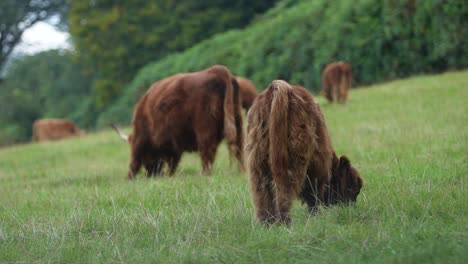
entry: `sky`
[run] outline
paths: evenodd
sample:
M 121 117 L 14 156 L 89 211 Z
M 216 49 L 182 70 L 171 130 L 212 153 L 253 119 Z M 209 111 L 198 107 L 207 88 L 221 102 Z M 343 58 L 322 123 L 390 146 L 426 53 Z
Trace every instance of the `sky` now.
M 62 32 L 58 30 L 53 26 L 44 22 L 38 22 L 28 29 L 24 31 L 20 43 L 14 48 L 13 52 L 9 57 L 3 68 L 0 72 L 0 80 L 4 75 L 6 70 L 11 63 L 17 55 L 22 54 L 26 54 L 30 55 L 38 52 L 52 49 L 56 49 L 60 48 L 67 49 L 72 48 L 68 40 L 70 36 L 68 32 Z
M 44 22 L 38 22 L 23 33 L 22 38 L 20 44 L 15 48 L 14 53 L 24 53 L 31 54 L 46 50 L 52 49 L 63 48 L 70 48 L 70 45 L 68 41 L 69 37 L 69 33 L 65 32 L 58 31 L 55 27 L 48 24 Z

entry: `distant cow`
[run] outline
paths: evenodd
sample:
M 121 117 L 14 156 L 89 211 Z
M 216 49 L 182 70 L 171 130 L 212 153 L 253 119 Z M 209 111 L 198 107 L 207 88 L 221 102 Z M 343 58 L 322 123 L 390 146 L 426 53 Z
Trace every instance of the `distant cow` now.
M 252 81 L 248 80 L 248 79 L 237 76 L 236 79 L 239 85 L 240 90 L 240 97 L 243 109 L 244 108 L 247 112 L 251 106 L 257 95 L 256 89 L 255 86 Z
M 341 61 L 334 63 L 328 64 L 324 70 L 322 76 L 322 95 L 325 96 L 328 101 L 333 103 L 335 102 L 346 103 L 348 99 L 348 90 L 351 89 L 352 83 L 352 70 L 350 65 L 345 62 Z
M 57 140 L 73 136 L 79 136 L 85 133 L 78 128 L 75 124 L 68 120 L 64 119 L 42 119 L 34 122 L 33 127 L 33 141 L 37 142 L 49 140 Z
M 271 83 L 267 89 L 258 96 L 248 114 L 247 142 L 246 146 L 247 166 L 250 177 L 250 183 L 257 219 L 267 224 L 276 223 L 286 224 L 290 222 L 289 212 L 294 198 L 300 198 L 307 204 L 311 212 L 315 212 L 319 203 L 331 204 L 329 197 L 333 197 L 334 204 L 346 200 L 337 193 L 329 191 L 328 187 L 332 178 L 338 180 L 335 187 L 347 187 L 342 179 L 359 177 L 357 171 L 352 167 L 346 157 L 341 157 L 339 163 L 334 163 L 334 152 L 322 112 L 310 93 L 299 86 L 291 86 L 284 81 L 276 80 Z M 358 193 L 353 193 L 352 201 L 356 199 Z
M 131 160 L 128 178 L 132 179 L 140 169 L 141 165 L 145 167 L 148 176 L 160 174 L 162 168 L 165 163 L 169 166 L 169 174 L 173 174 L 184 151 L 199 151 L 201 156 L 203 174 L 209 174 L 214 160 L 218 145 L 224 137 L 228 144 L 230 153 L 236 157 L 242 169 L 243 168 L 242 157 L 243 137 L 242 120 L 240 112 L 239 90 L 238 83 L 225 66 L 216 65 L 199 72 L 177 74 L 156 82 L 151 87 L 141 98 L 134 109 L 132 125 L 133 125 L 133 133 L 128 138 L 118 131 L 123 139 L 127 139 L 131 146 Z

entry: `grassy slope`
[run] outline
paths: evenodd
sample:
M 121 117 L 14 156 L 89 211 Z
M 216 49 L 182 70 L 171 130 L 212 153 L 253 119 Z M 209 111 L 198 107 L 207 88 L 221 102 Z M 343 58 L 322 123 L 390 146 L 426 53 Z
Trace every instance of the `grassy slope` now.
M 129 263 L 156 262 L 232 262 L 267 263 L 404 262 L 429 262 L 460 263 L 468 258 L 468 193 L 467 189 L 468 111 L 468 71 L 425 77 L 417 77 L 353 91 L 348 106 L 324 104 L 323 109 L 337 151 L 348 155 L 361 173 L 366 183 L 356 207 L 323 209 L 317 216 L 309 216 L 298 202 L 293 209 L 293 223 L 290 228 L 278 227 L 267 229 L 255 222 L 246 177 L 230 165 L 224 144 L 220 149 L 212 177 L 199 176 L 200 163 L 197 154 L 186 154 L 179 167 L 177 176 L 154 179 L 139 178 L 131 183 L 125 180 L 129 148 L 110 131 L 61 142 L 19 146 L 0 150 L 0 262 L 125 262 Z

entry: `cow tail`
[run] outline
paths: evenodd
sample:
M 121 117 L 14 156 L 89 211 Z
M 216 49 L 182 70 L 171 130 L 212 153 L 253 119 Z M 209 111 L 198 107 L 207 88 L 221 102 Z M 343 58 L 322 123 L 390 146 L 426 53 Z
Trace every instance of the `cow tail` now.
M 224 100 L 224 132 L 225 136 L 229 149 L 230 154 L 235 156 L 238 160 L 242 169 L 243 169 L 242 154 L 242 123 L 240 115 L 239 96 L 239 88 L 237 82 L 233 81 L 233 78 L 229 78 L 231 79 L 226 83 L 226 88 Z
M 289 159 L 288 146 L 288 120 L 289 94 L 292 89 L 290 85 L 283 81 L 277 80 L 272 82 L 271 87 L 273 89 L 272 93 L 273 98 L 271 103 L 271 107 L 269 119 L 269 142 L 270 164 L 273 178 L 276 182 L 280 179 L 287 179 L 287 171 Z

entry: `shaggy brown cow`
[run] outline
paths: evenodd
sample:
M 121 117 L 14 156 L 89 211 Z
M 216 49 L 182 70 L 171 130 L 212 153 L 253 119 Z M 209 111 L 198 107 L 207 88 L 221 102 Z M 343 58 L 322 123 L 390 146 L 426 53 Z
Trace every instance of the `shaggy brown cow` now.
M 352 83 L 352 70 L 350 65 L 345 62 L 341 61 L 333 63 L 327 65 L 323 72 L 322 77 L 322 95 L 325 96 L 328 101 L 333 103 L 335 102 L 346 103 L 348 99 L 348 90 L 351 89 Z
M 143 165 L 146 169 L 148 176 L 159 174 L 164 164 L 168 164 L 170 176 L 174 173 L 183 152 L 188 151 L 200 151 L 203 169 L 202 174 L 209 174 L 219 144 L 223 137 L 223 133 L 229 147 L 230 153 L 236 157 L 242 169 L 242 155 L 243 133 L 239 97 L 239 88 L 237 82 L 225 66 L 216 65 L 199 72 L 179 74 L 168 77 L 153 84 L 147 92 L 139 101 L 134 110 L 133 117 L 133 133 L 129 136 L 128 141 L 131 145 L 131 160 L 128 178 L 132 179 Z M 127 139 L 125 135 L 121 134 L 122 139 Z
M 335 198 L 334 202 L 339 202 L 343 199 L 335 192 L 327 192 L 327 187 L 332 177 L 332 173 L 337 175 L 335 179 L 359 177 L 356 170 L 352 168 L 347 157 L 340 157 L 344 166 L 335 166 L 334 159 L 334 153 L 322 112 L 310 93 L 299 86 L 291 86 L 283 81 L 277 80 L 272 82 L 268 88 L 258 96 L 248 114 L 248 131 L 246 148 L 247 160 L 247 166 L 250 177 L 250 184 L 257 218 L 266 224 L 277 223 L 288 224 L 290 220 L 289 212 L 294 199 L 298 197 L 306 202 L 311 212 L 315 212 L 320 201 L 327 204 L 329 196 Z M 348 175 L 351 171 L 356 174 Z
M 249 80 L 245 78 L 239 77 L 237 75 L 236 79 L 239 85 L 240 96 L 241 100 L 242 106 L 247 112 L 251 106 L 257 95 L 256 89 L 255 86 L 252 81 Z
M 33 141 L 37 142 L 49 140 L 57 140 L 73 136 L 79 136 L 85 133 L 78 128 L 75 124 L 68 120 L 64 119 L 43 119 L 41 120 L 36 120 L 33 125 Z

